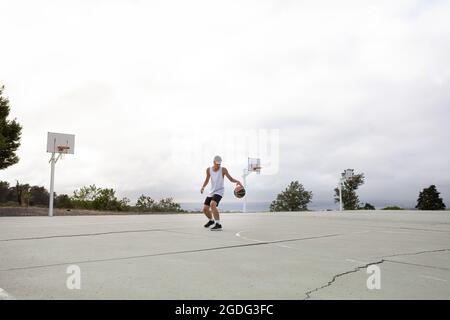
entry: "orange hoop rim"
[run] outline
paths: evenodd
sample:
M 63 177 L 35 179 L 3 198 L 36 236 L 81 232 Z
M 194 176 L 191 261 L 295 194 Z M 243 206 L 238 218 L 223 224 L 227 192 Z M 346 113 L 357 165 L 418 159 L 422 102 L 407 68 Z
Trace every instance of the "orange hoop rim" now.
M 71 148 L 68 146 L 57 146 L 58 152 L 63 152 L 68 150 Z

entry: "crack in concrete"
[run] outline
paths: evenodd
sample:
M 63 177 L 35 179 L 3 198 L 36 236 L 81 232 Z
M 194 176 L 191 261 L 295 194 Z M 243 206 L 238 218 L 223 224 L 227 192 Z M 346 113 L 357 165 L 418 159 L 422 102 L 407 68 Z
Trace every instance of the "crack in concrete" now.
M 403 253 L 386 256 L 381 257 L 381 260 L 376 261 L 367 263 L 352 270 L 344 272 L 334 275 L 332 279 L 326 284 L 322 286 L 309 291 L 305 292 L 306 297 L 302 300 L 307 300 L 311 298 L 311 294 L 318 291 L 331 286 L 337 279 L 343 276 L 354 273 L 366 268 L 371 265 L 376 265 L 381 264 L 385 262 L 395 262 L 395 261 L 383 259 L 386 258 L 391 257 L 406 256 L 417 255 L 426 253 L 430 253 L 450 251 L 450 248 L 446 248 L 444 249 L 439 249 L 422 251 L 409 253 Z M 426 266 L 429 267 L 431 266 Z
M 302 300 L 307 300 L 311 298 L 311 294 L 327 287 L 331 286 L 337 279 L 338 278 L 346 275 L 349 274 L 357 272 L 362 269 L 366 268 L 371 265 L 380 264 L 381 264 L 386 261 L 384 259 L 377 261 L 368 263 L 362 266 L 360 266 L 352 270 L 341 273 L 334 275 L 332 279 L 326 284 L 320 287 L 318 287 L 305 293 L 306 297 Z

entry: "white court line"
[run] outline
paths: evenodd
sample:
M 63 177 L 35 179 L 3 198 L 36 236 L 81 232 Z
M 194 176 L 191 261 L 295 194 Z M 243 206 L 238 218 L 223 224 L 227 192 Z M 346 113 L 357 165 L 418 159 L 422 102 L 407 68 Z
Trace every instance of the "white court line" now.
M 375 231 L 381 233 L 396 234 L 408 234 L 411 232 L 397 231 Z
M 372 232 L 369 230 L 364 230 L 366 231 L 360 231 L 352 232 L 349 234 L 360 234 Z
M 268 242 L 269 240 L 266 241 L 255 239 L 249 238 L 241 235 L 241 233 L 245 230 L 241 231 L 240 231 L 234 235 L 245 240 L 247 240 L 257 242 L 259 243 Z M 293 248 L 285 245 L 283 245 L 274 243 L 273 245 L 275 245 L 279 247 L 288 248 L 292 249 Z M 270 240 L 271 241 L 283 241 L 281 240 Z
M 266 241 L 251 238 L 245 237 L 240 234 L 246 230 L 243 230 L 236 233 L 235 236 L 242 238 L 242 239 L 256 242 L 260 243 L 264 242 L 268 242 L 269 240 Z M 278 244 L 274 243 L 273 245 L 277 245 L 275 246 L 286 248 L 293 249 L 295 248 L 286 245 Z M 351 234 L 359 234 L 372 232 L 369 230 L 365 230 L 363 231 L 351 232 Z M 281 239 L 277 239 L 279 240 L 270 240 L 271 241 L 284 241 Z
M 420 275 L 420 277 L 434 280 L 445 282 L 450 282 L 449 280 L 437 278 L 429 276 Z
M 251 238 L 245 237 L 240 234 L 246 230 L 243 230 L 238 232 L 234 235 L 236 236 L 243 239 L 260 243 L 264 242 L 273 241 L 277 242 L 278 241 L 283 241 L 282 239 L 274 240 L 267 240 L 265 241 Z M 294 249 L 295 248 L 286 245 L 273 243 L 273 245 L 280 247 L 292 249 Z M 360 231 L 352 232 L 349 234 L 360 234 L 372 232 L 369 230 L 363 230 L 365 231 Z
M 398 234 L 408 234 L 411 232 L 399 231 L 394 231 L 376 230 L 366 230 L 364 231 L 359 231 L 349 233 L 351 234 L 361 234 L 373 232 L 378 233 Z
M 15 298 L 4 290 L 5 289 L 0 288 L 0 300 L 15 300 Z
M 239 235 L 244 231 L 240 231 L 234 235 L 238 237 L 239 237 L 245 240 L 253 241 L 258 242 L 267 242 L 265 241 L 260 240 L 256 239 L 249 238 Z

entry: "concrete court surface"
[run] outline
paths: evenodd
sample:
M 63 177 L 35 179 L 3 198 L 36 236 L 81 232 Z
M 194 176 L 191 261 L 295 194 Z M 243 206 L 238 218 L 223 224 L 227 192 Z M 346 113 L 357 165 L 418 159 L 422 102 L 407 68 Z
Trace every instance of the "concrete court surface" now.
M 0 299 L 300 299 L 450 299 L 450 212 L 380 211 L 353 212 L 253 213 L 222 214 L 224 231 L 212 232 L 204 228 L 205 218 L 199 214 L 100 216 L 0 217 Z M 68 290 L 66 283 L 69 275 L 66 270 L 72 264 L 80 267 L 81 289 Z M 366 267 L 373 264 L 379 265 L 381 288 L 369 290 L 366 283 L 369 276 Z

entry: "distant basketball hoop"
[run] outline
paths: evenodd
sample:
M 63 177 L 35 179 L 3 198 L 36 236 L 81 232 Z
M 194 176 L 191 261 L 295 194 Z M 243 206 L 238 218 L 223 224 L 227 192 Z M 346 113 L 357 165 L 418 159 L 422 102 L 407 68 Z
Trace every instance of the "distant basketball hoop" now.
M 70 147 L 66 145 L 59 145 L 61 146 L 57 146 L 57 151 L 59 154 L 58 158 L 56 159 L 62 159 L 64 154 L 68 154 L 70 149 Z
M 354 174 L 354 169 L 347 169 L 343 172 L 342 176 L 346 179 L 350 179 L 353 178 Z
M 246 177 L 253 172 L 257 173 L 255 174 L 260 174 L 262 168 L 261 163 L 261 159 L 259 158 L 252 158 L 248 157 L 248 163 L 247 168 L 244 169 L 243 176 L 244 189 L 247 190 L 247 188 Z M 244 197 L 243 208 L 243 209 L 244 214 L 247 210 L 247 197 Z
M 57 149 L 59 153 L 67 153 L 67 152 L 70 148 L 69 146 L 65 145 L 61 146 L 57 146 Z
M 48 132 L 47 143 L 47 152 L 52 154 L 49 162 L 51 165 L 50 190 L 49 209 L 49 216 L 53 216 L 54 189 L 54 183 L 55 165 L 58 160 L 62 159 L 63 155 L 68 154 L 74 154 L 75 136 L 71 134 L 67 134 L 57 133 Z
M 250 172 L 254 172 L 258 174 L 260 174 L 261 170 L 261 160 L 258 158 L 248 158 L 248 169 L 246 169 Z

